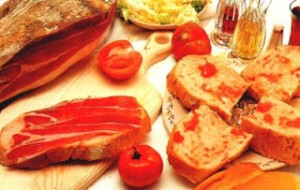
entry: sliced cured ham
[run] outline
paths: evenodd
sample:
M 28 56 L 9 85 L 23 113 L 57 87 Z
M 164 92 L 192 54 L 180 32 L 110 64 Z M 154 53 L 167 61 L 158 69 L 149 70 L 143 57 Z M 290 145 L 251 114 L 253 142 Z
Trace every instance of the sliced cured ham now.
M 35 169 L 42 168 L 52 163 L 62 162 L 70 159 L 89 160 L 97 160 L 116 156 L 124 149 L 135 144 L 140 143 L 151 129 L 151 122 L 147 113 L 134 97 L 126 96 L 112 96 L 110 97 L 91 99 L 82 99 L 64 102 L 49 108 L 28 112 L 20 116 L 5 126 L 0 133 L 0 163 L 5 166 Z
M 0 103 L 13 97 L 21 93 L 43 85 L 53 80 L 75 63 L 87 56 L 98 47 L 108 34 L 110 26 L 115 16 L 115 1 L 93 0 L 81 0 L 77 1 L 71 0 L 54 0 L 50 1 L 44 0 L 35 1 L 23 0 L 13 1 L 11 0 L 0 9 Z

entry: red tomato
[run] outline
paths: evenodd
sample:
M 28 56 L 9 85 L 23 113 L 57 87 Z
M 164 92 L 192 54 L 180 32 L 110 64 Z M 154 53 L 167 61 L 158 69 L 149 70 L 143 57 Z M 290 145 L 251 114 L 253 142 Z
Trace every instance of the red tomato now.
M 130 42 L 126 40 L 118 40 L 113 42 L 112 42 L 107 45 L 103 48 L 101 50 L 98 54 L 98 57 L 97 55 L 99 65 L 102 71 L 111 78 L 120 80 L 127 79 L 131 77 L 135 74 L 137 73 L 141 66 L 142 62 L 142 55 L 138 52 L 134 50 Z
M 131 147 L 124 151 L 120 156 L 118 163 L 118 170 L 121 178 L 124 183 L 130 186 L 135 187 L 144 187 L 152 184 L 157 181 L 160 176 L 162 172 L 163 167 L 163 163 L 161 157 L 158 152 L 151 147 L 147 145 L 137 145 L 132 147 Z
M 210 54 L 211 52 L 211 47 L 210 40 L 205 30 L 201 27 L 195 23 L 191 22 L 190 22 L 178 27 L 177 28 L 174 32 L 172 39 L 172 51 L 174 55 L 176 60 L 180 60 L 183 57 L 187 55 L 194 54 L 202 55 L 205 54 Z

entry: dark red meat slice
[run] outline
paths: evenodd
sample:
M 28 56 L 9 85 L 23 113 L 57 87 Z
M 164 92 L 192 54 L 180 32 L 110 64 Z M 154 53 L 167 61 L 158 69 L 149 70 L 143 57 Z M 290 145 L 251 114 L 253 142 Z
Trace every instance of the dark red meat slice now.
M 88 48 L 93 42 L 98 41 L 100 42 L 104 40 L 114 17 L 114 11 L 115 7 L 113 7 L 111 11 L 79 22 L 60 32 L 49 36 L 39 41 L 28 46 L 21 51 L 11 60 L 0 68 L 0 103 L 20 93 L 37 87 L 41 85 L 35 82 L 43 78 L 44 78 L 42 83 L 44 84 L 52 80 L 60 74 L 54 77 L 53 72 L 59 70 L 59 74 L 63 72 L 65 68 L 60 66 L 65 64 L 68 67 L 80 60 L 75 60 L 71 63 L 67 63 L 72 56 L 84 48 L 90 51 L 85 53 L 88 54 L 96 47 Z
M 9 162 L 9 165 L 13 165 L 19 160 L 27 157 L 31 159 L 54 149 L 60 148 L 72 143 L 83 142 L 92 139 L 128 133 L 132 131 L 143 127 L 144 123 L 148 126 L 144 133 L 149 132 L 150 120 L 145 111 L 135 98 L 128 96 L 114 96 L 104 98 L 77 100 L 61 103 L 55 106 L 46 109 L 28 112 L 15 120 L 1 131 L 0 154 L 5 157 L 0 159 L 1 162 Z M 21 126 L 18 130 L 13 132 L 9 131 L 14 126 Z M 4 138 L 11 138 L 9 147 L 4 141 Z

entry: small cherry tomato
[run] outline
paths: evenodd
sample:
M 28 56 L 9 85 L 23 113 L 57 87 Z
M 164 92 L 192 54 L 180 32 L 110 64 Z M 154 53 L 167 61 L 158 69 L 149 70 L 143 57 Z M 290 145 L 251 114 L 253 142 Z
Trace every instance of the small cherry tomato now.
M 183 57 L 187 55 L 194 54 L 202 55 L 211 53 L 211 47 L 210 40 L 206 32 L 202 27 L 197 24 L 192 22 L 188 22 L 188 23 L 182 25 L 178 27 L 177 28 L 174 32 L 172 39 L 172 52 L 174 55 L 176 60 L 180 60 Z
M 142 62 L 142 56 L 139 52 L 134 50 L 131 43 L 129 41 L 125 40 L 118 40 L 110 43 L 101 49 L 97 57 L 99 66 L 104 73 L 111 78 L 120 80 L 127 79 L 131 77 L 135 74 L 137 73 L 141 66 Z
M 118 163 L 118 170 L 121 178 L 123 182 L 129 186 L 134 187 L 144 187 L 152 184 L 157 181 L 161 174 L 163 169 L 163 163 L 160 154 L 155 150 L 151 147 L 147 145 L 137 145 L 132 147 L 131 147 L 121 153 Z

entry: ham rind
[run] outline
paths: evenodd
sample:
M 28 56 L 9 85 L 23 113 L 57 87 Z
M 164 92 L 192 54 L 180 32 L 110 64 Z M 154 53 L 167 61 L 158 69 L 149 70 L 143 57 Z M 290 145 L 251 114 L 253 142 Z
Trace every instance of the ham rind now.
M 116 2 L 112 0 L 36 0 L 7 0 L 0 8 L 0 66 L 6 63 L 28 45 L 33 43 L 53 34 L 68 30 L 78 23 L 86 23 L 81 21 L 83 21 L 101 14 L 111 11 L 112 5 Z
M 19 94 L 43 85 L 53 80 L 60 75 L 71 66 L 80 60 L 92 53 L 106 37 L 115 15 L 115 3 L 105 12 L 98 12 L 98 14 L 94 14 L 67 27 L 62 30 L 31 43 L 25 47 L 7 62 L 0 67 L 0 103 L 5 101 Z
M 144 109 L 137 101 L 134 97 L 126 96 L 110 96 L 112 97 L 68 101 L 49 108 L 28 112 L 15 119 L 3 128 L 0 134 L 0 163 L 5 166 L 36 169 L 44 167 L 50 164 L 65 161 L 70 159 L 91 160 L 97 160 L 115 156 L 128 147 L 141 142 L 150 130 L 151 126 L 151 122 L 149 117 Z

